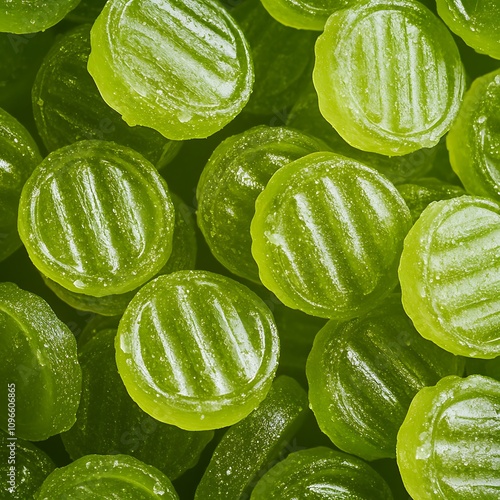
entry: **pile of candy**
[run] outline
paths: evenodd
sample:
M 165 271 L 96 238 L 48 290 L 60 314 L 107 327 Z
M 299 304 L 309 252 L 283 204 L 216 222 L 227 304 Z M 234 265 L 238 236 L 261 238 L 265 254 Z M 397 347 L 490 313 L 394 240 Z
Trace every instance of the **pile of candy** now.
M 231 500 L 362 499 L 467 500 L 500 498 L 500 361 L 500 235 L 500 60 L 499 1 L 437 0 L 437 6 L 412 0 L 161 0 L 0 0 L 0 474 L 0 497 L 44 500 L 89 498 Z

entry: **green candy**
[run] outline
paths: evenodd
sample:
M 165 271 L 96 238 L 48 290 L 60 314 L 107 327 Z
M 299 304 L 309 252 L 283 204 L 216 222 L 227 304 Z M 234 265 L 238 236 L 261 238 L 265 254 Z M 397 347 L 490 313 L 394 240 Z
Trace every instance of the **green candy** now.
M 2 478 L 0 493 L 0 498 L 25 500 L 31 498 L 49 474 L 55 469 L 55 465 L 46 453 L 29 442 L 18 438 L 14 439 L 1 431 L 0 432 L 0 474 Z
M 473 375 L 465 379 L 454 376 L 444 378 L 436 386 L 422 389 L 415 397 L 398 434 L 397 453 L 398 464 L 405 487 L 413 498 L 421 500 L 492 500 L 500 497 L 500 461 L 498 455 L 498 444 L 500 440 L 500 432 L 498 422 L 500 410 L 500 383 L 487 377 Z
M 87 70 L 87 63 L 90 52 L 90 25 L 84 25 L 76 28 L 61 37 L 46 56 L 37 76 L 32 93 L 32 100 L 36 126 L 48 151 L 53 151 L 81 140 L 90 139 L 113 141 L 136 150 L 160 169 L 172 160 L 179 150 L 182 143 L 167 140 L 157 131 L 141 127 L 129 127 L 122 119 L 120 115 L 105 103 Z
M 0 0 L 0 32 L 5 32 L 21 34 L 43 31 L 59 22 L 73 9 L 78 5 L 79 0 L 24 0 L 20 1 L 4 0 Z
M 155 468 L 127 455 L 89 455 L 79 459 L 74 462 L 51 473 L 45 481 L 36 495 L 35 500 L 49 500 L 62 499 L 80 500 L 115 498 L 122 500 L 146 500 L 151 499 L 178 500 L 179 498 L 169 478 Z
M 295 380 L 285 376 L 275 379 L 267 397 L 256 410 L 243 420 L 227 430 L 214 452 L 210 462 L 196 490 L 195 500 L 230 500 L 248 498 L 251 490 L 266 471 L 275 464 L 281 451 L 292 439 L 308 415 L 307 395 Z
M 35 168 L 42 160 L 37 145 L 27 130 L 12 116 L 0 108 L 0 261 L 4 260 L 22 245 L 17 229 L 18 207 L 22 189 L 25 183 Z
M 446 183 L 436 178 L 422 178 L 413 181 L 412 183 L 398 185 L 397 187 L 400 193 L 410 210 L 414 222 L 418 219 L 425 208 L 432 202 L 442 200 L 458 197 L 466 194 L 464 190 L 459 186 Z
M 477 197 L 464 196 L 453 199 L 435 202 L 426 208 L 406 237 L 400 264 L 399 274 L 404 308 L 421 335 L 454 354 L 488 359 L 500 355 L 500 340 L 498 336 L 500 325 L 499 303 L 500 285 L 500 272 L 496 262 L 500 249 L 500 206 L 492 201 Z
M 496 59 L 500 59 L 500 28 L 498 22 L 500 15 L 500 4 L 495 0 L 488 0 L 479 2 L 475 0 L 437 0 L 437 12 L 450 29 L 452 31 L 463 39 L 465 43 L 481 54 L 486 54 Z
M 272 314 L 259 297 L 242 285 L 228 278 L 204 271 L 180 271 L 167 276 L 161 276 L 143 287 L 132 300 L 121 319 L 116 340 L 116 359 L 119 372 L 130 396 L 144 411 L 158 420 L 189 430 L 204 430 L 225 427 L 241 420 L 257 407 L 267 394 L 278 365 L 279 341 Z
M 314 54 L 313 49 L 316 37 L 314 33 L 304 33 L 284 26 L 273 19 L 264 8 L 259 0 L 247 0 L 234 9 L 231 13 L 238 22 L 250 45 L 255 71 L 255 85 L 249 101 L 244 108 L 245 112 L 260 115 L 268 115 L 279 114 L 289 106 L 293 105 L 306 82 L 310 80 Z
M 339 449 L 369 460 L 384 458 L 394 458 L 396 454 L 396 437 L 412 399 L 422 387 L 435 384 L 443 377 L 449 375 L 462 375 L 464 368 L 463 360 L 454 356 L 421 337 L 403 310 L 399 295 L 394 295 L 368 315 L 343 323 L 331 321 L 317 334 L 307 362 L 307 371 L 310 404 L 321 429 Z
M 294 130 L 282 127 L 257 126 L 223 141 L 212 154 L 201 175 L 197 188 L 198 211 L 197 216 L 198 224 L 212 253 L 231 272 L 254 282 L 260 283 L 258 269 L 251 253 L 251 242 L 250 226 L 257 197 L 264 189 L 272 175 L 285 164 L 314 152 L 329 149 L 324 143 L 310 136 Z
M 407 154 L 416 150 L 435 146 L 450 127 L 458 112 L 465 86 L 465 74 L 455 42 L 446 27 L 420 2 L 401 0 L 367 0 L 332 14 L 316 44 L 316 62 L 313 78 L 318 94 L 321 113 L 347 142 L 356 148 L 390 156 Z
M 0 366 L 0 379 L 4 384 L 5 404 L 0 407 L 0 428 L 10 436 L 30 440 L 39 441 L 69 429 L 74 423 L 81 393 L 81 370 L 77 361 L 76 342 L 69 328 L 58 319 L 48 304 L 38 296 L 20 289 L 14 283 L 0 283 L 0 358 L 3 362 Z
M 195 465 L 203 449 L 213 436 L 212 431 L 190 432 L 157 421 L 142 411 L 130 398 L 121 380 L 116 367 L 114 343 L 116 329 L 102 329 L 80 348 L 79 359 L 82 369 L 82 395 L 75 425 L 62 436 L 65 447 L 73 460 L 89 454 L 128 454 L 148 464 L 153 465 L 173 480 Z
M 152 164 L 131 149 L 107 141 L 82 141 L 53 152 L 40 164 L 25 185 L 21 196 L 18 225 L 19 233 L 31 259 L 41 273 L 70 291 L 98 297 L 128 292 L 136 288 L 154 276 L 164 266 L 171 254 L 175 212 L 166 184 Z
M 176 140 L 207 137 L 221 129 L 241 111 L 250 97 L 254 78 L 250 50 L 242 32 L 233 19 L 216 0 L 192 0 L 188 2 L 181 0 L 110 0 L 92 27 L 91 38 L 92 49 L 87 66 L 105 101 L 120 114 L 129 125 L 143 125 L 153 128 L 168 138 Z
M 291 453 L 286 459 L 276 465 L 260 479 L 251 495 L 251 500 L 286 500 L 309 499 L 349 499 L 392 500 L 393 496 L 389 487 L 382 477 L 363 461 L 355 457 L 324 447 L 318 447 Z
M 496 70 L 475 80 L 466 95 L 459 115 L 447 137 L 447 146 L 449 150 L 451 165 L 470 194 L 488 197 L 500 202 L 500 70 Z
M 314 153 L 280 168 L 257 199 L 255 215 L 251 223 L 252 253 L 258 265 L 262 283 L 286 305 L 311 315 L 327 318 L 347 319 L 360 315 L 372 308 L 397 285 L 397 269 L 404 239 L 411 225 L 409 211 L 394 185 L 372 168 L 356 161 L 333 153 Z
M 157 275 L 167 274 L 184 269 L 193 269 L 195 265 L 197 249 L 194 218 L 188 206 L 176 195 L 171 193 L 171 198 L 175 208 L 175 218 L 173 236 L 172 252 L 167 262 Z M 57 283 L 42 275 L 44 282 L 59 298 L 74 308 L 79 310 L 92 312 L 106 316 L 115 316 L 122 315 L 131 300 L 135 295 L 140 287 L 126 293 L 97 297 L 69 291 Z

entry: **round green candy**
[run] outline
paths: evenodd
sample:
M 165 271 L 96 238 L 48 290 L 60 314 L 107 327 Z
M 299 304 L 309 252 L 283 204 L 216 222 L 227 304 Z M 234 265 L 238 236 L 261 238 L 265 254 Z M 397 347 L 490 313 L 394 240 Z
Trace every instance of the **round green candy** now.
M 404 238 L 411 224 L 409 211 L 394 185 L 372 168 L 356 161 L 333 153 L 313 153 L 283 167 L 276 172 L 256 202 L 256 212 L 251 224 L 252 253 L 258 265 L 262 283 L 287 306 L 318 317 L 345 319 L 360 315 L 373 307 L 396 286 L 398 265 Z
M 481 54 L 485 54 L 496 59 L 500 59 L 500 28 L 497 21 L 500 16 L 500 6 L 497 0 L 488 0 L 479 2 L 474 0 L 437 0 L 437 10 L 439 15 L 451 30 L 465 41 L 465 43 Z
M 77 360 L 76 341 L 68 327 L 58 319 L 48 304 L 38 296 L 20 289 L 14 283 L 0 283 L 0 358 L 2 362 L 0 366 L 0 379 L 4 385 L 3 392 L 6 401 L 0 408 L 0 426 L 9 436 L 35 441 L 43 440 L 68 429 L 74 424 L 81 394 L 81 370 Z
M 117 112 L 110 108 L 103 100 L 92 78 L 87 71 L 87 63 L 90 52 L 90 25 L 82 25 L 63 35 L 48 53 L 37 75 L 32 92 L 32 99 L 35 121 L 40 135 L 48 151 L 53 151 L 81 140 L 90 139 L 113 141 L 136 150 L 160 169 L 173 159 L 183 143 L 166 140 L 158 131 L 141 127 L 129 127 Z
M 197 188 L 198 209 L 197 214 L 198 224 L 214 256 L 232 273 L 258 283 L 259 279 L 259 271 L 251 253 L 251 243 L 250 226 L 257 197 L 264 189 L 270 178 L 279 168 L 288 163 L 311 153 L 328 149 L 324 143 L 310 136 L 294 130 L 282 127 L 271 127 L 261 125 L 229 138 L 222 142 L 212 154 L 201 175 Z
M 51 459 L 46 453 L 28 441 L 17 438 L 13 438 L 0 430 L 0 472 L 2 479 L 0 490 L 0 498 L 25 500 L 32 497 L 48 475 L 55 469 L 55 465 Z
M 367 464 L 358 458 L 324 447 L 317 447 L 291 453 L 286 459 L 278 463 L 265 474 L 257 484 L 251 495 L 251 500 L 260 500 L 335 499 L 349 499 L 392 500 L 393 496 L 389 487 L 382 477 Z
M 155 468 L 127 455 L 87 455 L 64 467 L 57 469 L 49 475 L 36 495 L 36 500 L 42 500 L 69 499 L 80 500 L 115 498 L 122 500 L 142 500 L 155 499 L 178 500 L 179 498 L 169 478 Z
M 113 454 L 120 453 L 130 455 L 157 468 L 173 480 L 195 465 L 203 449 L 213 436 L 212 431 L 190 432 L 159 422 L 142 411 L 130 398 L 121 380 L 116 367 L 114 343 L 116 328 L 102 329 L 82 346 L 80 343 L 79 361 L 82 368 L 82 395 L 76 421 L 73 427 L 62 435 L 64 446 L 73 460 L 89 454 Z
M 310 404 L 321 429 L 339 449 L 366 459 L 394 458 L 396 454 L 396 437 L 412 399 L 422 387 L 436 384 L 442 377 L 449 375 L 462 375 L 465 362 L 421 337 L 403 310 L 399 295 L 393 295 L 370 314 L 347 322 L 330 321 L 317 335 L 307 362 L 307 371 Z
M 454 376 L 444 378 L 436 386 L 422 389 L 415 397 L 398 434 L 397 453 L 398 464 L 405 487 L 413 498 L 424 500 L 492 500 L 500 497 L 500 460 L 498 454 L 498 444 L 500 440 L 499 420 L 500 406 L 500 382 L 483 376 L 473 375 L 464 379 Z
M 17 227 L 18 207 L 22 189 L 25 183 L 35 168 L 42 160 L 37 145 L 27 130 L 12 116 L 0 108 L 0 261 L 5 259 L 21 246 L 21 241 L 19 237 Z
M 168 138 L 178 140 L 207 137 L 221 129 L 241 111 L 250 97 L 254 76 L 249 47 L 240 28 L 222 6 L 214 0 L 195 0 L 188 2 L 181 0 L 110 0 L 92 27 L 91 40 L 92 49 L 87 66 L 105 101 L 120 114 L 129 125 L 143 125 L 153 128 Z
M 267 11 L 279 22 L 287 26 L 298 29 L 323 31 L 326 21 L 333 12 L 347 7 L 351 4 L 351 0 L 261 0 Z
M 257 483 L 260 477 L 274 465 L 285 447 L 290 448 L 292 439 L 304 422 L 309 412 L 306 393 L 294 379 L 282 375 L 274 381 L 268 395 L 258 408 L 244 419 L 227 430 L 215 450 L 196 491 L 195 500 L 229 500 L 249 498 L 251 490 Z
M 167 262 L 157 275 L 167 274 L 184 269 L 194 269 L 196 260 L 197 248 L 194 218 L 188 206 L 176 195 L 171 192 L 171 198 L 175 208 L 175 218 L 173 234 L 172 252 Z M 69 305 L 78 310 L 87 311 L 106 316 L 115 316 L 122 315 L 131 300 L 137 292 L 138 288 L 125 293 L 96 297 L 70 291 L 47 277 L 42 275 L 44 282 L 58 297 Z
M 107 141 L 82 141 L 53 152 L 39 165 L 25 185 L 21 196 L 18 225 L 19 233 L 31 259 L 41 273 L 70 291 L 98 297 L 128 292 L 139 286 L 155 275 L 166 263 L 171 253 L 175 211 L 165 182 L 151 163 L 131 149 Z
M 32 33 L 43 31 L 59 22 L 73 9 L 78 5 L 79 0 L 24 0 L 20 1 L 4 0 L 0 0 L 0 32 L 6 32 L 19 34 Z
M 465 195 L 465 191 L 459 186 L 446 183 L 436 178 L 421 178 L 405 184 L 398 185 L 397 187 L 410 210 L 414 222 L 418 219 L 425 208 L 431 203 L 435 201 L 443 200 Z
M 167 276 L 161 276 L 142 288 L 133 299 L 121 319 L 116 340 L 116 359 L 119 372 L 132 399 L 146 412 L 158 420 L 189 430 L 203 430 L 224 427 L 239 421 L 257 407 L 267 394 L 278 365 L 279 341 L 272 314 L 260 298 L 244 286 L 228 278 L 205 271 L 180 271 Z
M 442 22 L 420 2 L 404 0 L 366 0 L 332 14 L 316 44 L 316 62 L 313 77 L 318 94 L 321 112 L 347 142 L 356 148 L 390 156 L 407 154 L 422 148 L 435 146 L 450 127 L 458 112 L 465 86 L 465 75 L 458 50 L 451 35 Z
M 492 198 L 500 202 L 500 70 L 496 70 L 475 80 L 465 96 L 461 110 L 447 137 L 447 145 L 450 155 L 450 163 L 469 193 Z
M 500 206 L 493 201 L 477 197 L 464 196 L 453 199 L 435 202 L 427 207 L 410 231 L 405 240 L 399 272 L 404 308 L 421 335 L 454 354 L 488 359 L 500 355 L 500 340 L 498 334 L 500 326 L 500 273 L 496 261 L 500 251 Z

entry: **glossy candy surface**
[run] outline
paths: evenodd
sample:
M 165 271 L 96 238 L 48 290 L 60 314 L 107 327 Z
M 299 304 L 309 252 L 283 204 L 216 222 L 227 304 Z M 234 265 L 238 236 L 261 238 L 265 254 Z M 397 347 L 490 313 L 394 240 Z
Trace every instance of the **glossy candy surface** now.
M 376 171 L 361 163 L 333 153 L 315 153 L 288 164 L 277 171 L 256 201 L 256 211 L 251 227 L 252 239 L 252 253 L 259 266 L 261 281 L 286 305 L 311 315 L 329 318 L 347 319 L 366 312 L 392 290 L 397 284 L 397 268 L 404 238 L 410 227 L 410 213 L 394 186 Z
M 18 229 L 31 259 L 41 273 L 71 291 L 96 296 L 103 296 L 128 292 L 150 279 L 165 265 L 171 253 L 175 211 L 165 182 L 151 164 L 135 151 L 106 141 L 82 141 L 53 152 L 39 165 L 25 186 L 21 196 Z
M 397 455 L 398 465 L 405 485 L 412 498 L 424 500 L 492 500 L 500 497 L 500 460 L 497 453 L 500 436 L 498 421 L 500 409 L 500 383 L 487 377 L 474 375 L 464 379 L 452 376 L 442 379 L 436 386 L 422 389 L 413 400 L 406 418 L 398 434 Z
M 500 69 L 475 80 L 467 92 L 459 115 L 447 137 L 447 146 L 449 150 L 451 165 L 470 194 L 490 197 L 500 202 Z
M 255 282 L 259 282 L 258 268 L 251 254 L 251 241 L 250 226 L 257 197 L 264 189 L 270 178 L 279 168 L 288 163 L 311 153 L 328 149 L 326 145 L 313 137 L 285 127 L 258 126 L 224 140 L 215 150 L 204 168 L 197 187 L 198 212 L 197 212 L 198 224 L 214 256 L 233 273 Z
M 367 460 L 395 457 L 397 433 L 413 397 L 422 387 L 436 384 L 441 377 L 449 375 L 461 375 L 464 368 L 463 360 L 454 356 L 421 337 L 404 312 L 399 295 L 392 295 L 374 311 L 365 316 L 343 323 L 331 321 L 317 334 L 307 364 L 310 403 L 320 427 L 340 450 L 357 455 Z
M 291 377 L 281 376 L 275 380 L 267 397 L 256 410 L 244 419 L 231 427 L 225 434 L 217 447 L 196 491 L 195 500 L 230 500 L 244 498 L 249 498 L 249 493 L 257 482 L 260 476 L 274 464 L 281 451 L 291 440 L 304 421 L 308 413 L 307 394 Z
M 35 441 L 43 440 L 68 429 L 74 424 L 81 391 L 81 371 L 78 364 L 75 338 L 67 326 L 58 319 L 48 304 L 38 296 L 18 288 L 14 283 L 0 283 L 0 357 L 3 361 L 0 365 L 0 378 L 5 384 L 4 394 L 9 397 L 10 408 L 7 403 L 0 407 L 0 428 L 12 435 L 24 439 Z M 14 421 L 9 423 L 8 417 Z
M 5 259 L 21 246 L 21 242 L 17 229 L 18 207 L 22 189 L 25 183 L 35 168 L 42 160 L 37 145 L 27 130 L 12 116 L 0 108 L 0 261 Z
M 420 2 L 401 0 L 367 0 L 332 14 L 316 45 L 316 63 L 313 76 L 315 86 L 318 93 L 321 112 L 349 144 L 360 149 L 387 155 L 403 155 L 419 149 L 436 145 L 450 127 L 458 112 L 465 84 L 465 74 L 455 42 L 446 27 Z M 392 62 L 392 54 L 398 54 Z
M 453 199 L 436 202 L 427 207 L 410 231 L 404 243 L 399 272 L 404 308 L 421 335 L 454 354 L 483 358 L 492 358 L 500 355 L 500 341 L 498 334 L 500 323 L 499 295 L 500 291 L 500 276 L 496 260 L 500 247 L 500 205 L 484 198 L 464 196 Z
M 89 58 L 88 68 L 106 102 L 123 116 L 128 125 L 144 125 L 155 129 L 168 138 L 178 140 L 207 137 L 219 130 L 237 115 L 249 99 L 254 77 L 249 48 L 241 30 L 222 6 L 214 0 L 110 0 L 92 28 L 91 37 L 92 51 Z
M 264 398 L 268 392 L 278 364 L 279 342 L 275 325 L 270 311 L 258 296 L 242 285 L 228 278 L 204 271 L 180 271 L 167 276 L 161 276 L 142 288 L 130 303 L 120 323 L 116 343 L 116 357 L 119 372 L 130 395 L 143 410 L 158 420 L 189 430 L 200 430 L 220 428 L 237 422 L 250 413 Z
M 51 473 L 38 492 L 35 500 L 73 499 L 78 500 L 113 498 L 120 498 L 120 500 L 144 500 L 153 499 L 178 500 L 178 496 L 169 479 L 162 473 L 154 467 L 147 465 L 132 457 L 125 455 L 89 455 Z
M 263 500 L 330 499 L 337 498 L 381 500 L 392 500 L 393 496 L 389 487 L 382 477 L 363 461 L 358 458 L 324 447 L 317 447 L 292 453 L 284 460 L 277 464 L 260 479 L 251 495 L 251 500 Z

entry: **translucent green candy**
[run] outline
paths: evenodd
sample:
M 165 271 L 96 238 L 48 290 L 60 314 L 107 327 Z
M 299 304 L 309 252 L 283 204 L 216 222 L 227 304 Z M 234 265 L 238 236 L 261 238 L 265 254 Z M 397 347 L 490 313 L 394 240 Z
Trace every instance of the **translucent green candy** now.
M 466 95 L 459 115 L 447 137 L 447 144 L 450 154 L 450 161 L 454 170 L 466 188 L 470 193 L 493 198 L 500 202 L 500 69 L 475 80 Z
M 131 0 L 110 0 L 93 26 L 91 34 L 92 51 L 89 58 L 88 68 L 106 102 L 123 116 L 128 125 L 144 125 L 159 131 L 167 138 L 180 140 L 206 137 L 220 130 L 238 114 L 249 99 L 254 77 L 249 48 L 241 30 L 222 6 L 214 0 Z
M 284 25 L 299 29 L 323 31 L 326 22 L 329 16 L 335 11 L 345 8 L 352 3 L 350 0 L 262 0 L 263 4 L 269 13 L 278 21 Z
M 117 329 L 105 329 L 100 331 L 80 348 L 79 359 L 83 373 L 82 395 L 75 425 L 62 436 L 65 447 L 73 460 L 88 454 L 110 454 L 121 453 L 130 455 L 156 467 L 173 480 L 197 463 L 200 454 L 213 435 L 212 431 L 190 432 L 157 421 L 142 411 L 130 398 L 121 380 L 116 367 L 114 343 Z
M 180 271 L 167 276 L 161 276 L 142 288 L 130 303 L 120 323 L 116 343 L 116 358 L 119 372 L 131 397 L 146 412 L 158 420 L 189 430 L 201 430 L 218 428 L 233 424 L 248 415 L 265 397 L 268 392 L 278 364 L 279 342 L 272 314 L 259 297 L 242 285 L 228 278 L 204 271 Z
M 90 51 L 90 25 L 83 25 L 62 36 L 47 55 L 38 73 L 32 92 L 33 109 L 37 128 L 48 150 L 52 151 L 81 140 L 90 139 L 114 141 L 137 151 L 159 168 L 170 162 L 179 150 L 181 143 L 167 140 L 157 131 L 141 127 L 130 127 L 122 120 L 121 116 L 104 102 L 95 84 L 87 70 L 87 62 Z
M 43 440 L 68 429 L 73 425 L 80 398 L 81 386 L 81 371 L 77 359 L 76 342 L 69 328 L 58 319 L 48 304 L 41 298 L 29 292 L 22 290 L 12 283 L 0 283 L 0 358 L 2 362 L 0 366 L 0 379 L 4 385 L 5 404 L 0 407 L 0 428 L 10 436 L 36 441 Z
M 313 78 L 318 93 L 321 112 L 347 142 L 356 148 L 387 155 L 403 155 L 422 148 L 435 146 L 450 127 L 458 112 L 465 84 L 465 74 L 455 42 L 446 27 L 420 2 L 401 0 L 370 0 L 361 2 L 332 14 L 316 44 L 316 62 Z
M 393 496 L 389 487 L 382 477 L 367 464 L 358 458 L 324 447 L 318 447 L 294 452 L 267 472 L 257 484 L 251 495 L 251 500 L 286 500 L 309 499 L 349 499 L 392 500 Z
M 19 237 L 17 227 L 18 209 L 19 201 L 24 184 L 35 168 L 42 160 L 37 145 L 27 130 L 12 116 L 0 108 L 0 261 L 5 259 L 21 246 L 21 241 Z
M 413 498 L 421 500 L 493 500 L 500 497 L 500 461 L 498 450 L 500 439 L 499 417 L 500 411 L 500 383 L 487 377 L 474 375 L 464 379 L 454 376 L 444 378 L 434 387 L 422 389 L 413 400 L 405 420 L 398 434 L 397 455 L 398 464 L 405 487 Z
M 268 395 L 258 408 L 242 421 L 232 426 L 224 435 L 214 452 L 211 460 L 196 490 L 195 500 L 230 500 L 248 498 L 251 490 L 266 471 L 275 464 L 281 451 L 292 439 L 304 421 L 308 413 L 307 395 L 295 380 L 282 375 L 274 381 Z
M 284 112 L 288 106 L 293 105 L 305 83 L 311 79 L 310 73 L 313 67 L 315 34 L 300 32 L 282 25 L 272 18 L 264 8 L 259 0 L 247 0 L 230 12 L 241 27 L 250 45 L 255 72 L 255 85 L 249 101 L 245 107 L 245 112 L 262 115 L 271 115 Z
M 171 253 L 175 211 L 165 182 L 151 163 L 131 149 L 107 141 L 82 141 L 53 152 L 39 165 L 24 187 L 21 198 L 18 223 L 19 233 L 31 259 L 40 272 L 70 291 L 96 296 L 119 294 L 132 290 L 154 276 L 166 263 Z
M 0 472 L 2 479 L 0 489 L 0 497 L 4 499 L 14 499 L 25 500 L 32 497 L 41 485 L 47 476 L 55 469 L 55 465 L 46 453 L 29 442 L 18 438 L 14 438 L 0 431 Z
M 197 248 L 194 218 L 187 205 L 176 195 L 171 193 L 171 198 L 175 208 L 175 220 L 173 234 L 172 252 L 167 262 L 159 272 L 158 275 L 167 274 L 180 270 L 195 268 Z M 63 301 L 78 310 L 87 311 L 106 316 L 115 316 L 122 315 L 131 300 L 139 289 L 136 289 L 123 294 L 117 294 L 97 297 L 69 291 L 57 283 L 42 275 L 45 284 Z
M 476 0 L 437 0 L 437 12 L 451 30 L 465 41 L 468 45 L 481 54 L 486 54 L 493 58 L 500 59 L 500 27 L 498 21 L 500 17 L 500 4 L 495 0 L 484 0 L 480 2 Z
M 395 457 L 397 433 L 413 397 L 424 386 L 433 385 L 446 375 L 462 375 L 464 367 L 463 360 L 454 356 L 421 337 L 404 312 L 399 295 L 394 295 L 368 315 L 343 323 L 330 321 L 316 336 L 307 364 L 310 403 L 320 427 L 340 450 L 357 455 L 367 460 Z
M 197 188 L 198 209 L 197 214 L 198 224 L 214 256 L 233 273 L 255 282 L 260 282 L 257 266 L 251 254 L 251 243 L 250 226 L 254 211 L 255 201 L 275 172 L 284 165 L 311 153 L 328 149 L 324 143 L 310 136 L 294 130 L 281 127 L 257 126 L 242 133 L 228 138 L 219 145 L 211 156 L 202 173 Z
M 64 467 L 57 469 L 49 475 L 36 495 L 36 500 L 46 500 L 63 499 L 80 500 L 116 498 L 123 500 L 151 500 L 160 498 L 166 500 L 178 500 L 178 496 L 169 478 L 155 468 L 127 455 L 88 455 Z
M 466 194 L 464 190 L 459 186 L 446 183 L 436 178 L 421 178 L 407 184 L 402 184 L 397 187 L 410 210 L 414 222 L 418 219 L 425 208 L 432 202 L 461 196 Z
M 61 21 L 65 16 L 69 12 L 78 5 L 80 0 L 0 0 L 0 32 L 5 32 L 22 34 L 43 31 Z
M 276 172 L 256 202 L 256 212 L 251 226 L 253 255 L 258 265 L 262 283 L 286 305 L 312 315 L 328 318 L 349 319 L 369 310 L 397 285 L 397 269 L 404 239 L 411 225 L 410 214 L 396 188 L 387 179 L 371 168 L 354 160 L 332 153 L 314 153 L 286 165 Z
M 433 203 L 426 208 L 409 233 L 405 241 L 399 272 L 404 308 L 421 335 L 452 353 L 471 357 L 492 358 L 500 355 L 500 272 L 496 262 L 500 249 L 500 207 L 492 201 L 477 197 L 464 196 L 457 198 Z

